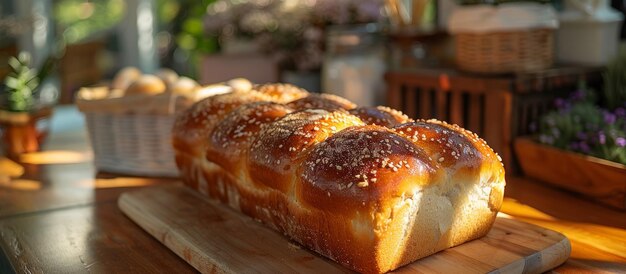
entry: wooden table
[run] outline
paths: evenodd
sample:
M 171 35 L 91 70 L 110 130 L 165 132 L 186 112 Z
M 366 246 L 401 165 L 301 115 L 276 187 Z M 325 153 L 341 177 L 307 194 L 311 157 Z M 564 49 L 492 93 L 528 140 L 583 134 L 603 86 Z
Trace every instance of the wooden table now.
M 17 178 L 7 180 L 6 174 L 21 173 L 19 167 L 11 164 L 5 159 L 0 159 L 0 246 L 5 255 L 0 254 L 0 272 L 35 273 L 49 272 L 72 273 L 78 272 L 131 273 L 151 273 L 155 272 L 178 273 L 196 271 L 122 214 L 115 203 L 117 198 L 122 192 L 152 185 L 178 183 L 174 180 L 121 177 L 96 173 L 91 162 L 92 157 L 80 115 L 73 108 L 63 107 L 55 113 L 50 138 L 43 153 L 32 155 L 24 159 L 32 164 L 23 164 L 23 174 Z M 570 273 L 577 271 L 626 272 L 626 212 L 616 211 L 533 181 L 510 177 L 508 181 L 503 211 L 515 218 L 562 232 L 570 238 L 573 247 L 571 260 L 554 271 Z

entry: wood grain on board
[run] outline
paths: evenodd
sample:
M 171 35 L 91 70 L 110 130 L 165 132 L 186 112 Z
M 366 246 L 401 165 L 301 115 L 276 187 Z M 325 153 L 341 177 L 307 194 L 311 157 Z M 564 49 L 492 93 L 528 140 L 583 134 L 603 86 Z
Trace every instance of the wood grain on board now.
M 181 185 L 170 185 L 146 188 L 122 194 L 118 202 L 120 209 L 141 227 L 202 273 L 217 272 L 239 273 L 252 269 L 262 272 L 275 273 L 297 272 L 302 273 L 326 273 L 345 272 L 349 270 L 329 260 L 294 244 L 282 236 L 250 218 L 222 205 L 209 200 L 197 193 Z M 499 217 L 489 234 L 484 237 L 444 251 L 423 259 L 397 270 L 401 273 L 436 272 L 450 273 L 503 271 L 509 273 L 540 273 L 553 268 L 566 261 L 570 253 L 570 244 L 568 239 L 560 233 L 515 220 Z

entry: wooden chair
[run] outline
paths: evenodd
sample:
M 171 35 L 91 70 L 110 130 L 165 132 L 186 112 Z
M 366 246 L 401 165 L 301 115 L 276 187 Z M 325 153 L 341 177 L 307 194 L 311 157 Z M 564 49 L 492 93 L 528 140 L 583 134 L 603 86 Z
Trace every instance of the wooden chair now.
M 434 118 L 456 124 L 476 133 L 487 141 L 492 148 L 502 156 L 506 169 L 515 172 L 512 144 L 513 137 L 531 134 L 530 124 L 535 121 L 552 106 L 553 99 L 575 91 L 580 81 L 586 81 L 590 86 L 600 87 L 602 68 L 578 67 L 560 67 L 539 72 L 507 75 L 480 75 L 464 73 L 451 69 L 405 69 L 389 71 L 385 76 L 388 91 L 387 98 L 389 107 L 401 110 L 410 117 L 425 119 Z

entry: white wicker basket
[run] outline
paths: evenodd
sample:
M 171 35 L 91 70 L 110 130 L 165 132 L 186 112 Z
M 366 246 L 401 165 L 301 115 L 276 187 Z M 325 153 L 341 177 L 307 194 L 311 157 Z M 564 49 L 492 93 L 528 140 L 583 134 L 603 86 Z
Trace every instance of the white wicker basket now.
M 94 152 L 95 165 L 98 170 L 110 172 L 142 176 L 155 176 L 178 177 L 178 170 L 174 160 L 174 155 L 171 143 L 171 129 L 175 120 L 175 115 L 134 114 L 94 113 L 85 112 L 86 121 L 91 142 Z
M 116 95 L 117 91 L 104 87 L 82 88 L 77 95 L 76 103 L 79 109 L 84 113 L 91 143 L 94 153 L 94 160 L 97 170 L 109 172 L 141 176 L 170 177 L 178 177 L 179 172 L 175 162 L 175 158 L 171 142 L 171 132 L 176 115 L 200 99 L 210 96 L 231 91 L 232 87 L 223 85 L 211 85 L 196 90 L 191 94 L 184 95 L 168 92 L 155 95 L 138 95 L 122 96 Z

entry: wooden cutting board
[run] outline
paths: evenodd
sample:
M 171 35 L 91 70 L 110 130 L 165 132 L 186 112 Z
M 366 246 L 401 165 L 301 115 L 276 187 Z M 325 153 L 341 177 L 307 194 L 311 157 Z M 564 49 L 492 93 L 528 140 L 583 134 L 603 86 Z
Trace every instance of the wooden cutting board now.
M 117 203 L 124 213 L 145 230 L 202 273 L 226 272 L 231 273 L 257 272 L 266 273 L 326 273 L 349 272 L 347 269 L 313 252 L 307 250 L 289 241 L 281 235 L 246 216 L 214 201 L 209 200 L 200 194 L 180 185 L 181 184 L 152 187 L 122 194 Z M 441 272 L 446 273 L 540 273 L 558 266 L 568 258 L 571 249 L 569 240 L 560 233 L 512 219 L 498 217 L 494 226 L 487 236 L 438 253 L 417 261 L 395 271 L 401 273 Z

